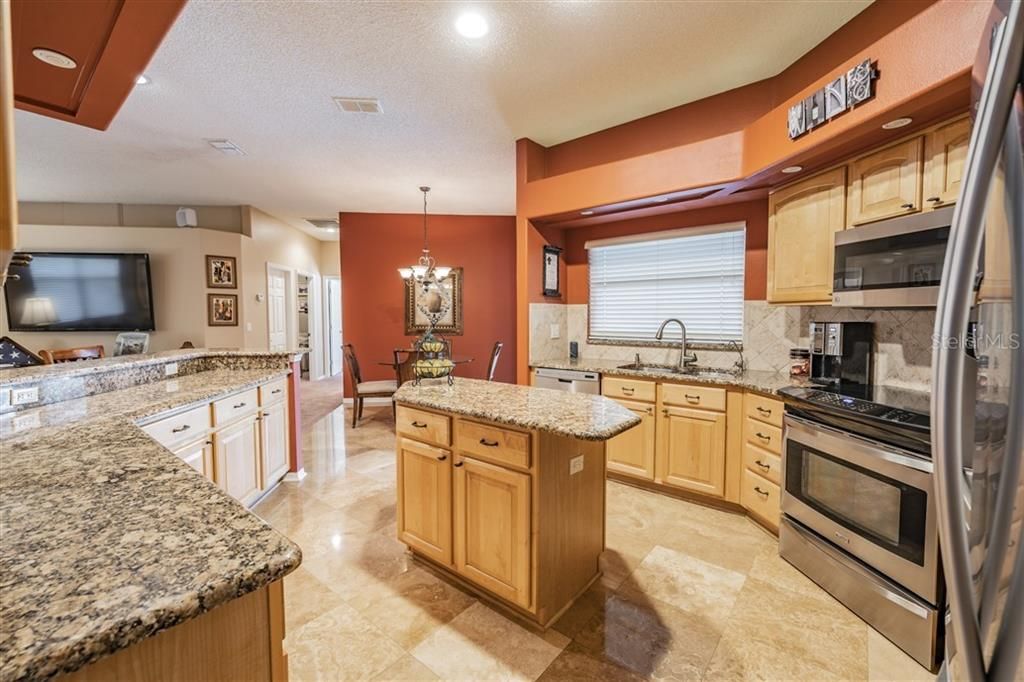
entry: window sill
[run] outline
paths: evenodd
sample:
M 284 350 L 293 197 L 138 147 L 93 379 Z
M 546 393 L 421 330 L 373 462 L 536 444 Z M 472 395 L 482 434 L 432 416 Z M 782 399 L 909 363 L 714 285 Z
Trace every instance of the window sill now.
M 679 340 L 671 341 L 649 339 L 618 339 L 588 338 L 588 343 L 593 345 L 658 348 L 668 348 L 679 349 Z M 731 342 L 687 342 L 687 350 L 697 350 L 736 351 L 738 344 L 739 350 L 743 350 L 743 344 L 737 341 L 735 345 Z

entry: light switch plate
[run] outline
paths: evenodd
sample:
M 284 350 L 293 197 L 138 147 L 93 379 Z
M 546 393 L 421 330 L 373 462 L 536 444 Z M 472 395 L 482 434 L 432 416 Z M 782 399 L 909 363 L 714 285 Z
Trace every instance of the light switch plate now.
M 550 324 L 550 339 L 556 339 L 560 338 L 560 329 L 558 324 Z
M 165 376 L 173 376 L 177 374 L 179 370 L 178 363 L 174 362 L 172 363 L 168 363 L 164 366 L 165 368 Z
M 12 389 L 10 398 L 12 406 L 18 406 L 33 403 L 39 401 L 38 386 L 33 386 L 29 387 Z
M 584 467 L 584 455 L 580 455 L 570 460 L 570 475 L 574 475 L 583 471 Z

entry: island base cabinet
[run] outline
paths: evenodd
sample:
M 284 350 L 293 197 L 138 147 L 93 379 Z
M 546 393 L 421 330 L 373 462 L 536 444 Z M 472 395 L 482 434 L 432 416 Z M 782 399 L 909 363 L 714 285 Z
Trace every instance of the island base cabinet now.
M 398 524 L 399 538 L 409 546 L 430 559 L 445 565 L 452 565 L 452 477 L 451 456 L 449 451 L 400 437 L 398 444 Z
M 531 475 L 461 456 L 455 465 L 455 565 L 460 574 L 498 596 L 526 609 L 530 608 L 531 518 Z
M 606 446 L 607 468 L 612 471 L 647 480 L 653 480 L 655 473 L 655 424 L 654 409 L 653 405 L 632 401 L 616 400 L 622 405 L 641 418 L 641 423 L 616 436 L 608 441 Z
M 203 439 L 175 449 L 173 453 L 194 469 L 202 474 L 210 480 L 214 480 L 213 447 L 213 441 L 205 437 Z
M 247 507 L 261 495 L 259 452 L 260 432 L 259 422 L 255 414 L 244 418 L 233 424 L 215 432 L 213 438 L 215 459 L 216 483 L 230 495 Z
M 289 467 L 289 442 L 287 405 L 283 402 L 277 402 L 265 408 L 260 416 L 260 438 L 262 454 L 261 483 L 261 491 L 267 491 L 285 475 Z
M 660 444 L 658 455 L 659 483 L 689 490 L 721 499 L 725 493 L 726 415 L 722 413 L 695 409 L 669 407 L 662 410 L 658 426 Z

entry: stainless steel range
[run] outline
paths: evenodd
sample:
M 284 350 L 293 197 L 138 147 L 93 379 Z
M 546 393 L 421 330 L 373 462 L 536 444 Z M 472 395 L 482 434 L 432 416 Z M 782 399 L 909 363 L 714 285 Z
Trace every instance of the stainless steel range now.
M 781 555 L 926 667 L 936 671 L 941 657 L 941 617 L 945 599 L 938 545 L 930 450 L 929 394 L 877 386 L 786 388 L 781 391 L 786 401 L 783 441 Z

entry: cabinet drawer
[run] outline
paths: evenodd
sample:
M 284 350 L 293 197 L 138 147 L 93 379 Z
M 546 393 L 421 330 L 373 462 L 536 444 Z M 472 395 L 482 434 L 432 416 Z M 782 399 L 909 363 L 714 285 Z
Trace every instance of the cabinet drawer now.
M 266 406 L 282 400 L 287 396 L 287 384 L 288 380 L 285 376 L 281 378 L 264 384 L 259 387 L 259 397 L 261 406 Z
M 741 482 L 740 499 L 742 506 L 774 528 L 778 528 L 780 512 L 780 490 L 779 486 L 746 469 Z
M 744 440 L 777 455 L 781 455 L 782 433 L 781 428 L 762 422 L 752 419 L 749 416 L 744 418 Z
M 614 377 L 605 377 L 602 382 L 602 395 L 612 398 L 650 402 L 656 402 L 656 383 L 652 381 L 647 381 Z
M 210 427 L 210 409 L 208 403 L 174 416 L 143 426 L 143 430 L 155 440 L 165 446 L 173 444 L 183 443 L 187 440 L 201 437 Z
M 775 454 L 749 443 L 745 443 L 743 449 L 743 460 L 745 468 L 759 475 L 776 484 L 780 484 L 781 470 L 781 457 Z
M 216 426 L 221 426 L 230 422 L 239 417 L 255 411 L 258 406 L 258 389 L 253 388 L 213 402 L 214 422 Z
M 399 433 L 420 441 L 424 441 L 448 447 L 450 443 L 450 420 L 448 416 L 399 405 L 396 411 L 396 429 Z
M 457 420 L 455 427 L 455 448 L 464 453 L 484 460 L 526 469 L 531 466 L 530 447 L 530 434 L 469 421 Z
M 782 426 L 784 408 L 783 407 L 783 402 L 751 393 L 746 393 L 744 397 L 744 409 L 746 416 L 770 424 L 780 427 Z
M 726 407 L 726 389 L 703 386 L 676 384 L 662 384 L 662 400 L 666 404 L 720 411 L 724 411 Z

